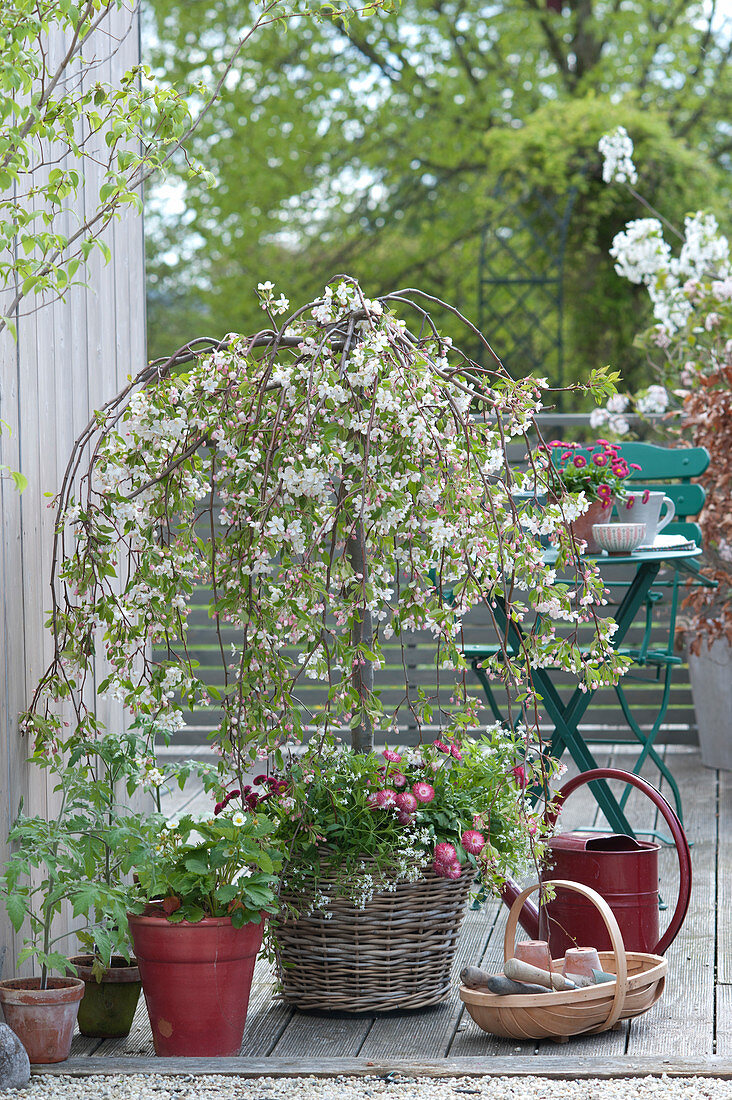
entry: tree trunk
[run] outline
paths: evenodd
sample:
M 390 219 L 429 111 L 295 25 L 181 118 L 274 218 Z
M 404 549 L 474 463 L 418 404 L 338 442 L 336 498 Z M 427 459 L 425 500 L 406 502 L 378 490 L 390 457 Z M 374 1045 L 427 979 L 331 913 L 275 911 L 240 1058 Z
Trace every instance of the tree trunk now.
M 352 747 L 355 752 L 366 753 L 373 749 L 373 728 L 365 707 L 373 691 L 374 674 L 373 662 L 366 657 L 352 669 L 352 683 L 359 696 L 360 722 L 350 730 Z M 362 580 L 353 582 L 360 587 L 365 586 L 368 578 L 364 528 L 360 519 L 355 525 L 353 534 L 347 541 L 347 550 L 354 573 L 361 575 Z M 354 622 L 352 633 L 352 642 L 353 646 L 361 644 L 371 651 L 373 644 L 373 626 L 371 612 L 365 609 Z

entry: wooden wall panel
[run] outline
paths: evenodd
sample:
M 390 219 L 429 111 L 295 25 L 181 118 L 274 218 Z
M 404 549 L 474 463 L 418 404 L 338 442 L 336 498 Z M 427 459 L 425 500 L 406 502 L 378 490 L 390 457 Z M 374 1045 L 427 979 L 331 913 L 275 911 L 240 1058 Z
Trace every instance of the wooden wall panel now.
M 23 796 L 28 812 L 53 812 L 54 804 L 41 773 L 25 765 L 28 749 L 18 731 L 18 715 L 25 707 L 51 652 L 50 636 L 43 626 L 50 603 L 49 573 L 55 510 L 49 507 L 49 496 L 59 490 L 74 439 L 86 424 L 95 408 L 115 394 L 130 373 L 136 373 L 144 364 L 144 255 L 141 217 L 129 211 L 109 228 L 105 237 L 113 252 L 109 265 L 95 255 L 87 286 L 71 288 L 64 303 L 25 302 L 21 310 L 17 345 L 7 333 L 0 334 L 0 417 L 10 425 L 14 434 L 0 438 L 0 461 L 25 472 L 30 485 L 20 498 L 8 481 L 0 478 L 0 726 L 0 861 L 7 852 L 6 834 Z M 98 56 L 111 55 L 94 77 L 111 80 L 137 62 L 139 46 L 137 19 L 128 9 L 114 13 L 105 29 L 122 42 L 116 51 L 106 36 L 98 41 Z M 100 181 L 87 171 L 84 192 L 78 198 L 75 210 L 65 214 L 69 226 L 94 204 Z M 0 911 L 0 948 L 8 947 L 3 976 L 14 973 L 18 947 L 5 917 Z M 106 717 L 117 726 L 125 720 L 118 705 Z M 62 40 L 49 42 L 52 52 L 62 49 Z

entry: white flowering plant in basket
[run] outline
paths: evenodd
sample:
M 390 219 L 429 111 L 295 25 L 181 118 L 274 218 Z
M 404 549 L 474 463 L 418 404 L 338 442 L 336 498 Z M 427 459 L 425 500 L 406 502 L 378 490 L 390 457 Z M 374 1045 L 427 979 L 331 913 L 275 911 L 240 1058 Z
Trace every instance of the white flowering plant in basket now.
M 61 492 L 53 569 L 54 659 L 39 684 L 25 721 L 38 742 L 68 740 L 101 727 L 90 687 L 96 653 L 105 657 L 107 671 L 98 692 L 122 701 L 138 720 L 174 735 L 184 724 L 184 708 L 217 703 L 220 719 L 209 734 L 220 755 L 218 786 L 243 788 L 250 764 L 307 735 L 338 736 L 349 730 L 355 751 L 368 751 L 376 727 L 393 737 L 405 716 L 421 731 L 430 722 L 455 739 L 479 725 L 478 704 L 469 691 L 460 640 L 462 619 L 479 603 L 523 632 L 517 652 L 501 637 L 502 654 L 488 669 L 521 709 L 527 749 L 536 736 L 539 702 L 530 679 L 532 668 L 554 663 L 571 670 L 584 685 L 612 682 L 625 666 L 611 646 L 613 623 L 596 615 L 604 590 L 594 566 L 580 558 L 568 524 L 587 505 L 570 494 L 543 508 L 514 503 L 520 476 L 508 463 L 507 446 L 530 431 L 548 385 L 544 379 L 512 380 L 497 360 L 485 369 L 438 335 L 414 291 L 368 299 L 354 280 L 341 276 L 315 301 L 287 315 L 289 303 L 265 283 L 259 291 L 271 326 L 253 336 L 194 342 L 167 360 L 153 363 L 98 413 L 76 445 Z M 374 681 L 387 643 L 402 648 L 416 629 L 431 634 L 443 695 L 422 698 L 406 681 L 402 700 L 387 712 Z M 224 683 L 218 687 L 204 680 L 186 642 L 194 593 L 204 585 Z M 323 705 L 308 713 L 298 694 L 305 677 L 322 684 Z M 547 569 L 540 537 L 550 534 L 558 545 L 558 562 Z M 68 733 L 57 713 L 60 700 L 71 700 L 75 719 Z M 596 625 L 591 643 L 578 645 L 576 631 L 588 620 Z M 598 395 L 612 391 L 606 373 L 598 372 L 590 384 Z M 570 636 L 557 637 L 556 622 L 568 624 Z M 570 569 L 570 582 L 558 583 L 558 570 Z M 488 343 L 465 321 L 471 340 Z

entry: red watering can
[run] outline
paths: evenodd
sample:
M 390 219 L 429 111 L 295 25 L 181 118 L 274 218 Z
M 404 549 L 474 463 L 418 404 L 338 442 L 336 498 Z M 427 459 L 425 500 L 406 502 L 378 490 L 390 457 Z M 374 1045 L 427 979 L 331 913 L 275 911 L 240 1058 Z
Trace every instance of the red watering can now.
M 670 805 L 652 785 L 635 774 L 612 768 L 598 768 L 580 774 L 569 781 L 558 791 L 551 821 L 555 820 L 564 799 L 580 786 L 598 779 L 616 779 L 636 787 L 645 793 L 658 808 L 668 825 L 676 847 L 679 863 L 679 896 L 673 916 L 662 938 L 659 931 L 658 858 L 659 844 L 639 841 L 623 834 L 576 832 L 556 835 L 548 843 L 547 878 L 571 880 L 591 887 L 605 899 L 615 915 L 627 950 L 661 955 L 678 934 L 688 909 L 692 877 L 689 845 L 679 819 Z M 525 903 L 518 920 L 530 938 L 548 940 L 552 957 L 561 958 L 570 946 L 592 946 L 602 950 L 612 949 L 606 928 L 597 910 L 579 895 L 557 888 L 555 897 L 538 909 L 531 901 Z M 520 892 L 520 886 L 508 879 L 501 896 L 510 907 Z

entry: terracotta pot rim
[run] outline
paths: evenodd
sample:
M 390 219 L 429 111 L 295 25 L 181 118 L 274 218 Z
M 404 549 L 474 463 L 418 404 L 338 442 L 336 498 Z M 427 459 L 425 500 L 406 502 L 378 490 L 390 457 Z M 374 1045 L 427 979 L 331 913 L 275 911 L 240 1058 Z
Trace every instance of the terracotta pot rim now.
M 113 955 L 112 961 L 119 960 L 121 965 L 113 966 L 105 970 L 98 984 L 120 984 L 136 982 L 140 982 L 139 968 L 137 964 L 137 960 L 131 957 L 129 964 L 123 956 Z M 92 971 L 94 958 L 92 954 L 87 953 L 69 957 L 69 962 L 76 966 L 79 978 L 84 981 L 97 982 L 97 978 Z
M 82 979 L 70 977 L 57 977 L 49 978 L 49 986 L 45 989 L 40 989 L 40 977 L 22 978 L 0 980 L 0 1002 L 12 1004 L 39 1005 L 81 1001 L 87 987 Z
M 157 927 L 164 925 L 169 928 L 204 928 L 227 927 L 231 926 L 231 916 L 205 916 L 201 921 L 169 921 L 164 913 L 127 913 L 128 924 L 139 924 Z M 266 918 L 264 913 L 261 921 L 249 921 L 240 928 L 234 928 L 233 932 L 241 932 L 241 928 L 247 928 L 251 924 L 263 924 Z

